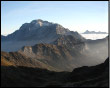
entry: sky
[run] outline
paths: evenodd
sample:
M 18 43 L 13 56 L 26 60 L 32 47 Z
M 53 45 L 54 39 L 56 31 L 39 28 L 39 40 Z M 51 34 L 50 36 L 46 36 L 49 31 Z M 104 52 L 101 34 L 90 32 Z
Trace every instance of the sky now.
M 72 31 L 76 31 L 80 33 L 81 33 L 87 30 L 92 31 L 99 31 L 108 32 L 108 1 L 1 1 L 1 34 L 4 35 L 9 34 L 19 29 L 21 25 L 25 23 L 29 23 L 33 20 L 37 19 L 41 19 L 47 21 L 60 24 L 61 25 L 66 28 L 70 29 Z

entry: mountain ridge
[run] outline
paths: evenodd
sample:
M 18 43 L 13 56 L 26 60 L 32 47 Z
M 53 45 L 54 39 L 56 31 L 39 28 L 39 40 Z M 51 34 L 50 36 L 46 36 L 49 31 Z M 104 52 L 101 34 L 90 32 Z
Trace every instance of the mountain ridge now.
M 90 31 L 87 30 L 83 33 L 81 34 L 109 34 L 107 32 L 103 32 L 99 31 L 100 32 Z

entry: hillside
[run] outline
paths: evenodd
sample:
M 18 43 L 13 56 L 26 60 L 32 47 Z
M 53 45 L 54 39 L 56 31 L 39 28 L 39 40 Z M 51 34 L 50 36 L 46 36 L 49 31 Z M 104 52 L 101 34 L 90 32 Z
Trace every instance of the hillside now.
M 1 66 L 1 87 L 108 87 L 108 83 L 109 77 L 108 79 L 109 73 L 108 75 L 109 67 L 109 60 L 108 58 L 105 62 L 96 66 L 88 67 L 83 67 L 77 68 L 71 72 L 58 72 L 50 71 L 43 69 L 34 68 L 28 67 L 21 67 L 5 66 Z

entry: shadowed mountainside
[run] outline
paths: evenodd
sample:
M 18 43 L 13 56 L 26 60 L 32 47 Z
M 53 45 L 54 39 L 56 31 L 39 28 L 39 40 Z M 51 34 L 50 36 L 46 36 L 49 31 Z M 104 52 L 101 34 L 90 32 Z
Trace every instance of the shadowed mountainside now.
M 87 67 L 84 66 L 82 67 L 74 69 L 72 72 L 59 72 L 49 71 L 45 69 L 34 68 L 30 67 L 25 67 L 17 66 L 19 67 L 9 66 L 1 66 L 1 87 L 39 87 L 37 86 L 42 87 L 108 87 L 108 83 L 109 77 L 108 79 L 109 63 L 109 59 L 108 59 L 103 63 L 95 66 Z

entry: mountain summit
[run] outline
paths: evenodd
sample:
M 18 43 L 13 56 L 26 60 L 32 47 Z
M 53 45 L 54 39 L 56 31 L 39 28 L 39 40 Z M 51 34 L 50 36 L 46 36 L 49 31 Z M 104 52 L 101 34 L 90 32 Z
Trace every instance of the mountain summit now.
M 51 39 L 49 38 L 54 39 L 51 37 L 58 37 L 58 34 L 62 34 L 60 35 L 64 34 L 63 35 L 67 33 L 68 32 L 70 32 L 69 29 L 67 29 L 58 24 L 49 22 L 48 21 L 44 21 L 40 19 L 36 20 L 34 20 L 29 23 L 25 23 L 18 29 L 20 30 L 17 30 L 13 33 L 7 36 L 8 37 L 4 40 L 4 39 L 1 40 L 5 41 L 5 40 L 10 41 L 8 40 L 21 41 L 34 40 L 38 39 L 36 40 L 40 39 L 44 39 L 46 38 L 49 39 L 47 38 Z

